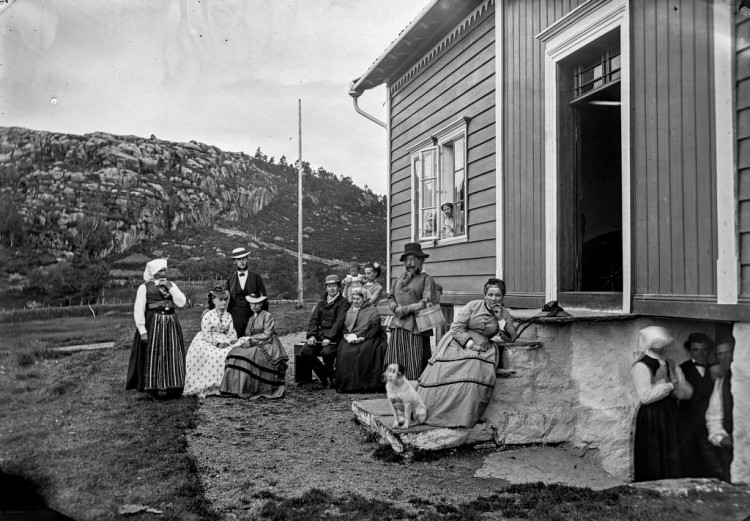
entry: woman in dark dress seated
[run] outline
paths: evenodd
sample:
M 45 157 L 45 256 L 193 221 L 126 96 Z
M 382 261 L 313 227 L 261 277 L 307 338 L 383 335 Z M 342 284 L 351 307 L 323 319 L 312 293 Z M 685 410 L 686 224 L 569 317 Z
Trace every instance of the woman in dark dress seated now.
M 387 339 L 385 331 L 381 326 L 380 316 L 376 308 L 370 301 L 370 294 L 366 289 L 359 287 L 351 290 L 351 306 L 346 313 L 344 338 L 339 344 L 337 351 L 336 390 L 340 392 L 369 391 L 382 391 L 384 386 L 382 378 L 383 363 L 387 347 Z
M 642 353 L 630 369 L 640 406 L 636 418 L 634 448 L 634 482 L 682 477 L 679 453 L 679 440 L 676 428 L 678 420 L 678 399 L 687 399 L 692 394 L 692 390 L 678 366 L 662 357 L 664 349 L 673 342 L 673 338 L 665 328 L 658 326 L 649 326 L 640 331 L 639 346 Z

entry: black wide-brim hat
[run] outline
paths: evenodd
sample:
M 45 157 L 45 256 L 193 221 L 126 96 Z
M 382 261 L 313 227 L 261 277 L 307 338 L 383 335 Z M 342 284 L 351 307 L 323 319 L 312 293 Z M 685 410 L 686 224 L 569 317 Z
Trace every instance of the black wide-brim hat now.
M 404 248 L 404 251 L 399 260 L 403 262 L 407 255 L 413 255 L 416 257 L 424 259 L 429 257 L 429 254 L 424 253 L 421 248 L 421 243 L 407 243 Z

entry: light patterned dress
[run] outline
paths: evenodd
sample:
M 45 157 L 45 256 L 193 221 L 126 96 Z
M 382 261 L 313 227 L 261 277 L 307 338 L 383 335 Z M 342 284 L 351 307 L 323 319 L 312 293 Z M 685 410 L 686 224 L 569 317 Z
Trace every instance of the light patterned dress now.
M 186 360 L 186 376 L 183 394 L 204 397 L 208 395 L 218 395 L 220 386 L 224 375 L 225 359 L 233 347 L 229 346 L 222 348 L 216 347 L 223 342 L 231 344 L 237 341 L 237 335 L 234 329 L 232 317 L 228 312 L 220 313 L 216 308 L 203 313 L 201 324 L 201 330 L 194 338 L 188 350 Z

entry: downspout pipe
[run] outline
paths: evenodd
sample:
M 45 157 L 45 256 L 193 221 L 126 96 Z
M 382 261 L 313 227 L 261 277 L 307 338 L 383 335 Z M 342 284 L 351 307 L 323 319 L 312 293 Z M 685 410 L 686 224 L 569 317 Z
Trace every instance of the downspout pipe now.
M 356 112 L 387 130 L 388 129 L 387 124 L 362 110 L 358 105 L 358 99 L 362 92 L 354 89 L 354 81 L 350 85 L 350 89 L 349 94 L 353 99 L 353 105 Z
M 386 240 L 387 254 L 386 265 L 387 269 L 386 278 L 387 290 L 390 290 L 391 268 L 391 232 L 390 228 L 391 220 L 391 193 L 390 170 L 390 160 L 387 169 L 388 169 L 387 206 L 387 236 Z M 349 95 L 353 98 L 353 105 L 356 112 L 385 129 L 388 134 L 388 156 L 390 159 L 390 133 L 387 124 L 362 110 L 358 105 L 358 99 L 362 92 L 354 89 L 354 81 L 350 85 Z

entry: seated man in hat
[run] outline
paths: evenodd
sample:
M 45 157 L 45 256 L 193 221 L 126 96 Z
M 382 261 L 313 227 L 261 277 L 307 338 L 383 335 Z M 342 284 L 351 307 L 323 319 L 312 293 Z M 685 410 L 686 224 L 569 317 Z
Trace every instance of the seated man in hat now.
M 405 271 L 395 281 L 388 296 L 387 305 L 394 315 L 394 319 L 390 322 L 391 334 L 384 364 L 386 368 L 391 363 L 401 364 L 406 370 L 405 376 L 409 381 L 418 379 L 431 356 L 430 343 L 431 330 L 420 334 L 416 321 L 416 313 L 430 305 L 438 305 L 440 300 L 439 288 L 433 278 L 422 271 L 424 259 L 430 256 L 423 252 L 419 243 L 407 243 L 400 259 L 404 263 Z
M 349 302 L 341 293 L 341 283 L 338 275 L 328 275 L 325 280 L 326 293 L 313 310 L 308 323 L 306 344 L 300 352 L 300 356 L 309 358 L 311 367 L 318 377 L 324 388 L 333 387 L 335 383 L 335 366 L 337 347 L 345 332 L 345 321 L 347 312 L 350 306 Z M 323 357 L 323 364 L 318 359 L 319 355 Z
M 233 258 L 237 268 L 227 279 L 226 288 L 229 292 L 229 299 L 228 310 L 232 317 L 235 330 L 238 336 L 243 336 L 248 323 L 253 314 L 246 297 L 252 294 L 267 296 L 266 290 L 260 275 L 248 270 L 248 260 L 249 252 L 243 247 L 233 249 L 228 257 Z M 268 300 L 263 300 L 262 310 L 268 310 Z

